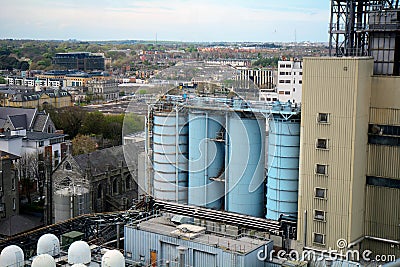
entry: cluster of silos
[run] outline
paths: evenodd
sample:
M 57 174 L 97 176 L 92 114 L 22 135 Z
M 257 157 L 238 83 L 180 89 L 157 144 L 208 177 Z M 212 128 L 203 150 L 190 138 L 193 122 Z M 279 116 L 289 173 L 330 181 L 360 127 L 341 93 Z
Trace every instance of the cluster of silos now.
M 252 114 L 246 114 L 229 110 L 211 110 L 200 107 L 186 109 L 155 113 L 153 117 L 153 143 L 154 195 L 156 199 L 206 207 L 214 209 L 223 210 L 259 217 L 263 216 L 265 165 L 264 149 L 265 143 L 265 118 L 258 119 Z
M 89 189 L 83 186 L 70 184 L 71 185 L 59 189 L 54 192 L 54 217 L 56 222 L 64 221 L 82 214 L 86 214 L 90 213 L 91 209 L 90 196 Z
M 188 118 L 187 114 L 173 109 L 170 113 L 166 111 L 155 113 L 153 119 L 153 146 L 154 192 L 154 197 L 160 200 L 168 201 L 172 201 L 183 204 L 187 204 L 188 196 L 188 192 L 187 188 L 188 184 L 188 126 L 187 124 Z
M 278 220 L 281 215 L 297 217 L 298 203 L 299 162 L 300 144 L 300 118 L 299 111 L 291 107 L 290 103 L 284 103 L 280 104 L 276 104 L 271 111 L 269 122 L 268 154 L 266 196 L 266 219 Z

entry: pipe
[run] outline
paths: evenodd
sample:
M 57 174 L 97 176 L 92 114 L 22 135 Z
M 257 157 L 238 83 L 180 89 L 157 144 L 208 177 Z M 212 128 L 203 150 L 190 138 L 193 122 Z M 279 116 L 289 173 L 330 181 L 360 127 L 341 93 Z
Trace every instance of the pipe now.
M 208 202 L 207 201 L 207 191 L 208 185 L 207 187 L 208 181 L 208 113 L 205 113 L 205 131 L 204 150 L 204 207 L 207 207 Z
M 175 199 L 176 203 L 179 203 L 179 121 L 178 108 L 176 105 L 175 123 L 176 121 L 175 130 Z
M 304 230 L 303 228 L 304 234 L 304 245 L 306 248 L 307 244 L 307 210 L 304 210 Z

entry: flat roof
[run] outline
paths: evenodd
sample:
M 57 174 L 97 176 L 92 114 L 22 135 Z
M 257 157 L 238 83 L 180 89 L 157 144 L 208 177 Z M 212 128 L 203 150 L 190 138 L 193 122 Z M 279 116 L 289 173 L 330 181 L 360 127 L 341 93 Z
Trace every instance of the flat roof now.
M 219 235 L 212 233 L 205 232 L 197 233 L 197 235 L 191 235 L 190 237 L 184 232 L 181 233 L 183 234 L 178 236 L 181 238 L 186 238 L 193 242 L 199 243 L 206 244 L 210 246 L 214 246 L 234 252 L 242 254 L 246 254 L 253 251 L 261 246 L 269 243 L 269 240 L 262 240 L 245 236 L 237 238 L 232 237 L 224 235 L 223 234 Z M 140 230 L 178 238 L 176 231 L 180 228 L 172 224 L 166 217 L 156 217 L 140 223 L 136 228 Z M 131 227 L 128 224 L 127 227 Z

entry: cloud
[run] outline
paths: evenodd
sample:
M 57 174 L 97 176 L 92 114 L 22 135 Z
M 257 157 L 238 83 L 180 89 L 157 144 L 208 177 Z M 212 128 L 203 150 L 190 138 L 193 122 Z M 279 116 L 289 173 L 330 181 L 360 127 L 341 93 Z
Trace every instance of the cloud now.
M 254 41 L 258 40 L 263 41 L 274 36 L 267 36 L 267 33 L 277 33 L 273 39 L 284 41 L 291 40 L 295 27 L 301 26 L 308 29 L 306 40 L 320 40 L 326 36 L 326 28 L 321 34 L 321 25 L 327 25 L 329 18 L 329 9 L 323 9 L 310 6 L 302 6 L 297 2 L 287 8 L 277 5 L 275 1 L 235 0 L 223 0 L 219 1 L 201 0 L 137 0 L 133 1 L 123 0 L 87 0 L 83 1 L 71 0 L 60 0 L 56 1 L 44 0 L 33 1 L 23 0 L 16 0 L 7 5 L 6 11 L 0 19 L 0 38 L 25 38 L 32 36 L 43 39 L 51 38 L 64 39 L 73 38 L 85 40 L 128 39 L 153 39 L 157 32 L 160 39 L 195 41 L 216 41 L 223 40 Z M 298 29 L 298 40 L 302 39 L 302 30 Z M 26 29 L 26 23 L 31 27 Z

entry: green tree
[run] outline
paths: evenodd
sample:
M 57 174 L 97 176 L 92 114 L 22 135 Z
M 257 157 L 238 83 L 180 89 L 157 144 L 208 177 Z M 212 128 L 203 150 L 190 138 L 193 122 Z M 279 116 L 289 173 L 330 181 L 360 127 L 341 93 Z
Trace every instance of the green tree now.
M 123 131 L 124 135 L 131 134 L 144 130 L 144 118 L 143 116 L 139 116 L 133 113 L 127 113 L 124 118 Z
M 80 128 L 80 133 L 83 134 L 94 134 L 98 135 L 103 133 L 105 121 L 105 116 L 100 111 L 96 111 L 94 112 L 90 112 L 86 114 L 83 120 L 81 130 Z
M 4 77 L 0 77 L 0 84 L 6 84 L 7 83 Z
M 65 134 L 68 134 L 69 138 L 73 139 L 79 132 L 81 128 L 83 120 L 84 120 L 86 113 L 82 108 L 77 106 L 69 107 L 58 109 L 56 109 L 51 106 L 47 106 L 45 109 L 50 115 L 57 129 L 63 129 Z

